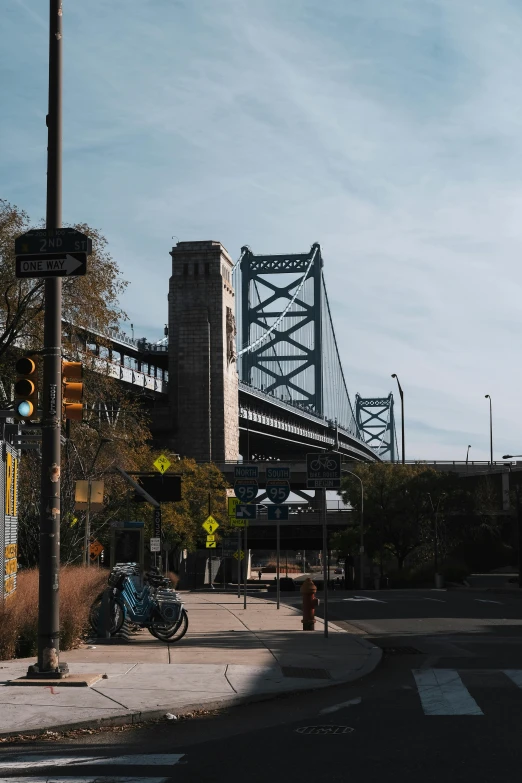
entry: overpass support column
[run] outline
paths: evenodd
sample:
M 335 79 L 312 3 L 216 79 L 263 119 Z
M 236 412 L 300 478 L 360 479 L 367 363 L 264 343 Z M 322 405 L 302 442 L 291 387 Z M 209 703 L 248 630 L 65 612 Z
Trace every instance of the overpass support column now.
M 237 460 L 239 451 L 238 406 L 238 383 L 235 336 L 236 332 L 234 315 L 235 307 L 231 275 L 233 263 L 225 248 L 217 241 L 197 241 L 193 242 L 180 242 L 171 250 L 172 268 L 169 290 L 169 382 L 168 386 L 170 415 L 172 427 L 169 439 L 177 453 L 202 461 Z

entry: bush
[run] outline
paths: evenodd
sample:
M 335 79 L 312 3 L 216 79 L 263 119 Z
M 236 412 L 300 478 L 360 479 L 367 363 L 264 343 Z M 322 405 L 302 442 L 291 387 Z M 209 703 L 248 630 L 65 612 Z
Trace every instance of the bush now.
M 431 562 L 421 564 L 407 569 L 399 570 L 387 573 L 390 580 L 390 587 L 400 588 L 417 587 L 415 588 L 432 587 L 435 580 L 435 573 L 434 564 Z M 465 562 L 454 560 L 450 560 L 439 569 L 443 576 L 446 582 L 453 582 L 462 583 L 471 571 Z
M 0 660 L 6 660 L 14 658 L 35 656 L 37 652 L 38 628 L 38 570 L 32 569 L 18 574 L 16 593 L 0 604 Z M 69 650 L 79 645 L 89 628 L 88 616 L 90 607 L 94 599 L 103 589 L 106 583 L 107 572 L 103 570 L 73 566 L 61 568 L 60 581 L 60 642 L 61 650 Z

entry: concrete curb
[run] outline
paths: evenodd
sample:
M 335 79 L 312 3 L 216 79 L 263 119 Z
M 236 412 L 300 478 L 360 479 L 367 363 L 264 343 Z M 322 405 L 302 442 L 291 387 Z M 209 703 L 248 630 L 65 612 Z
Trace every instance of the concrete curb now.
M 332 688 L 359 680 L 373 672 L 381 661 L 383 654 L 381 649 L 363 640 L 356 640 L 370 649 L 370 654 L 366 662 L 349 676 L 345 678 L 329 681 L 306 688 L 300 688 L 284 691 L 269 691 L 265 693 L 242 696 L 234 696 L 208 702 L 195 702 L 180 708 L 176 707 L 146 710 L 141 711 L 131 710 L 124 714 L 107 718 L 93 719 L 71 723 L 59 724 L 40 729 L 27 729 L 22 731 L 0 732 L 0 741 L 25 735 L 36 736 L 42 736 L 50 732 L 62 733 L 84 729 L 127 726 L 160 719 L 165 719 L 165 715 L 170 711 L 178 717 L 205 710 L 209 711 L 241 706 L 253 703 L 314 692 L 328 687 Z

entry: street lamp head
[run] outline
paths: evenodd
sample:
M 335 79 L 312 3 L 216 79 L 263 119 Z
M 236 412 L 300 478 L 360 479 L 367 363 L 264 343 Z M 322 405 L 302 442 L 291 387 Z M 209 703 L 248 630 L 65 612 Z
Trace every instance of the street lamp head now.
M 507 454 L 505 455 L 503 455 L 502 459 L 509 459 L 513 458 L 513 455 Z
M 487 395 L 486 393 L 485 398 L 491 399 L 490 395 L 488 393 Z
M 397 376 L 395 373 L 390 376 L 393 378 L 397 378 Z

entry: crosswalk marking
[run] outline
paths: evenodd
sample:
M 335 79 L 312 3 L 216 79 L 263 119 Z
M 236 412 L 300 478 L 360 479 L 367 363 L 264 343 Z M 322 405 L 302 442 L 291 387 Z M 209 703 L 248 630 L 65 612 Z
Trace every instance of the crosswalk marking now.
M 27 755 L 4 761 L 0 761 L 0 770 L 34 769 L 40 767 L 56 767 L 76 765 L 100 766 L 118 765 L 153 766 L 167 766 L 178 764 L 185 754 L 170 754 L 135 754 L 111 757 L 103 756 L 68 756 L 60 755 L 56 756 L 46 755 Z
M 514 683 L 517 687 L 522 688 L 522 670 L 517 669 L 513 670 L 508 668 L 507 670 L 503 670 L 505 675 Z
M 25 777 L 5 778 L 1 783 L 166 783 L 170 779 L 166 777 L 161 778 L 118 776 L 76 776 L 72 777 L 68 776 L 65 777 L 53 775 L 46 775 L 35 777 Z
M 450 669 L 417 669 L 412 670 L 417 686 L 423 709 L 426 715 L 471 715 L 482 716 L 483 712 L 467 690 L 456 670 Z

